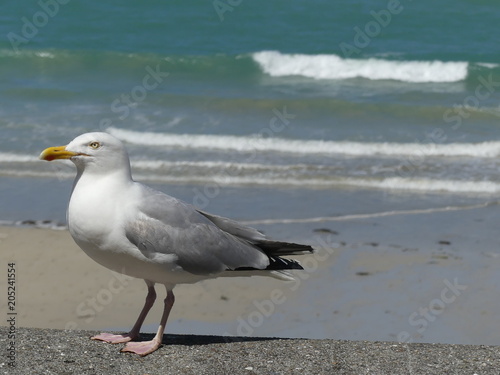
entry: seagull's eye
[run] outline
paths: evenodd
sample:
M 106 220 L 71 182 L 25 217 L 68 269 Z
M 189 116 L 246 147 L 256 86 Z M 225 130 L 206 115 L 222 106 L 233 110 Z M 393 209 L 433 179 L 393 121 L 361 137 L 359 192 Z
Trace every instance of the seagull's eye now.
M 92 142 L 89 144 L 89 148 L 90 147 L 93 149 L 97 149 L 102 145 L 98 142 Z

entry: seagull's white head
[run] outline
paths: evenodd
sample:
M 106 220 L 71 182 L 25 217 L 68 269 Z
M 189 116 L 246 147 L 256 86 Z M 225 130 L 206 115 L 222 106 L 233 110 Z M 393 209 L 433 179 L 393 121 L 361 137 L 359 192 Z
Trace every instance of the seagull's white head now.
M 127 152 L 122 142 L 108 133 L 100 132 L 84 133 L 77 137 L 66 146 L 50 147 L 44 150 L 40 155 L 40 159 L 50 161 L 58 159 L 69 159 L 76 165 L 79 172 L 88 171 L 92 171 L 92 173 L 101 173 L 108 174 L 112 172 L 122 171 L 130 175 L 130 164 Z

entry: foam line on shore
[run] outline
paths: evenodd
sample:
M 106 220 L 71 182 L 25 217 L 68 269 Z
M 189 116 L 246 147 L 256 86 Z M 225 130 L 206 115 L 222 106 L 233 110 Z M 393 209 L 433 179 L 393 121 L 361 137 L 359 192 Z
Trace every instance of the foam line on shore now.
M 282 224 L 311 223 L 329 221 L 344 221 L 366 219 L 402 215 L 412 215 L 457 211 L 483 208 L 499 204 L 499 201 L 488 202 L 479 204 L 463 206 L 449 206 L 437 208 L 406 210 L 397 210 L 374 213 L 362 214 L 356 214 L 337 216 L 321 217 L 317 217 L 297 219 L 267 219 L 257 220 L 241 221 L 242 224 L 249 225 L 254 225 L 258 224 L 263 225 Z

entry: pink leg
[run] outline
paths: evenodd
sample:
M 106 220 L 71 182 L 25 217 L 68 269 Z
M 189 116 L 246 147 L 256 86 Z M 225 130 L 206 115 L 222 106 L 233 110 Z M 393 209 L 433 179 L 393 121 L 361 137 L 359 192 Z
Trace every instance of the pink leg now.
M 99 340 L 114 344 L 118 343 L 122 343 L 137 339 L 139 338 L 140 330 L 143 323 L 147 315 L 151 308 L 154 304 L 156 297 L 156 293 L 154 287 L 154 283 L 146 281 L 148 288 L 148 292 L 144 306 L 135 324 L 131 330 L 128 334 L 119 335 L 108 333 L 102 333 L 98 335 L 92 337 L 91 339 L 95 340 Z
M 148 355 L 156 350 L 161 346 L 162 342 L 163 335 L 166 323 L 170 312 L 175 300 L 175 298 L 172 290 L 167 290 L 167 295 L 164 301 L 164 309 L 159 328 L 155 336 L 151 341 L 137 342 L 128 342 L 121 352 L 130 352 L 144 356 Z

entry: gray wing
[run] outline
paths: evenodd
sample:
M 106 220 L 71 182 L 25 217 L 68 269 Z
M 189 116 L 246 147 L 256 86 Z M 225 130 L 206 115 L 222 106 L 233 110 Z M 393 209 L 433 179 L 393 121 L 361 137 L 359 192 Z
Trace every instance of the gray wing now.
M 251 242 L 257 242 L 262 241 L 267 239 L 262 233 L 255 229 L 244 225 L 234 220 L 219 216 L 215 215 L 199 210 L 196 210 L 201 214 L 215 224 L 216 226 L 224 231 L 240 238 L 242 238 Z
M 267 238 L 260 232 L 253 228 L 244 225 L 234 220 L 214 215 L 198 210 L 199 212 L 211 221 L 222 230 L 249 242 L 260 249 L 266 254 L 271 257 L 275 256 L 307 254 L 314 251 L 312 246 L 293 243 L 271 240 Z
M 225 231 L 224 227 L 220 228 L 212 221 L 200 213 L 192 206 L 141 184 L 142 197 L 138 207 L 140 213 L 135 217 L 130 219 L 125 226 L 125 234 L 129 241 L 136 246 L 147 258 L 154 258 L 156 254 L 172 254 L 176 256 L 176 263 L 185 270 L 194 274 L 213 274 L 245 267 L 257 269 L 265 269 L 269 264 L 269 257 L 261 250 L 245 239 L 245 236 L 238 237 L 229 231 Z M 264 236 L 255 230 L 247 236 Z

